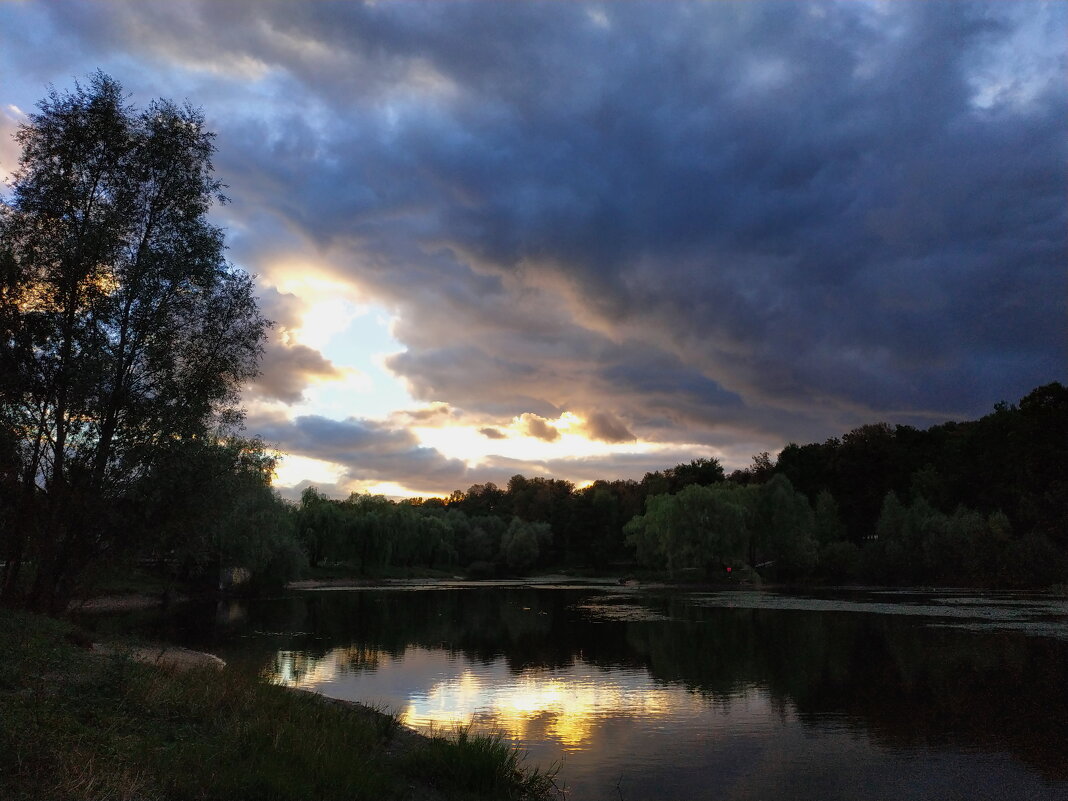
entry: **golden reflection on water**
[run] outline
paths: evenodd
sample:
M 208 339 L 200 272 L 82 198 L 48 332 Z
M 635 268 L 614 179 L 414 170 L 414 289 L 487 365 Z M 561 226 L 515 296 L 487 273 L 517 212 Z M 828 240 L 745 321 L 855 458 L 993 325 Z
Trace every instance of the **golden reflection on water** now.
M 425 695 L 416 696 L 403 712 L 402 723 L 418 727 L 448 727 L 475 722 L 502 730 L 517 738 L 527 739 L 533 726 L 569 748 L 580 748 L 589 740 L 594 723 L 608 716 L 635 716 L 647 718 L 666 715 L 676 710 L 683 698 L 669 690 L 644 687 L 628 687 L 623 681 L 606 676 L 565 675 L 531 671 L 514 676 L 504 683 L 492 683 L 466 669 L 460 676 L 434 684 Z
M 501 732 L 515 739 L 555 740 L 567 751 L 589 748 L 597 725 L 619 718 L 651 720 L 697 714 L 705 706 L 700 698 L 679 687 L 655 684 L 644 671 L 616 669 L 608 671 L 581 662 L 559 670 L 527 669 L 515 674 L 501 661 L 487 665 L 465 665 L 441 654 L 413 648 L 399 658 L 363 649 L 340 648 L 329 651 L 321 660 L 302 652 L 286 651 L 278 653 L 270 678 L 278 683 L 356 700 L 370 700 L 361 680 L 382 669 L 405 675 L 416 685 L 384 701 L 399 712 L 401 723 L 420 729 L 448 729 L 467 724 Z M 371 698 L 381 698 L 372 689 Z

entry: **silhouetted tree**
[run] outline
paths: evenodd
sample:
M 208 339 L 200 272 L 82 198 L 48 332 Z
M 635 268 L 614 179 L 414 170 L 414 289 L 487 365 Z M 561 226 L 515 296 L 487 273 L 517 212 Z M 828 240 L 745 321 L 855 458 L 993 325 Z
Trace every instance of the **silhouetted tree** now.
M 765 563 L 778 578 L 799 578 L 810 572 L 817 562 L 817 546 L 813 536 L 813 513 L 805 496 L 795 490 L 786 475 L 776 474 L 766 483 L 750 489 L 757 494 L 751 523 L 750 562 L 755 568 Z
M 16 519 L 4 530 L 5 596 L 12 596 L 21 565 L 31 560 L 35 568 L 32 604 L 55 612 L 64 606 L 74 578 L 87 564 L 109 552 L 117 537 L 110 510 L 134 482 L 147 474 L 170 440 L 214 437 L 239 425 L 238 391 L 255 373 L 267 324 L 256 308 L 251 278 L 225 262 L 222 232 L 207 221 L 208 210 L 223 189 L 212 173 L 213 138 L 198 110 L 159 99 L 140 112 L 128 104 L 119 83 L 99 72 L 70 92 L 51 91 L 15 136 L 23 149 L 10 200 L 0 207 L 0 286 L 2 428 L 15 442 L 14 466 L 20 488 Z

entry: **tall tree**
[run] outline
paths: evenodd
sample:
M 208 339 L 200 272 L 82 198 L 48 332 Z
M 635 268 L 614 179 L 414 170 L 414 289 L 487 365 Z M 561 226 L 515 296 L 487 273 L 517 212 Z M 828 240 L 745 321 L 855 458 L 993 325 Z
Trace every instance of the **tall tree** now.
M 11 441 L 19 489 L 17 508 L 4 533 L 4 596 L 11 598 L 21 565 L 31 560 L 36 570 L 31 596 L 35 606 L 57 611 L 81 568 L 114 546 L 115 503 L 133 483 L 150 472 L 165 445 L 178 439 L 211 437 L 240 426 L 238 394 L 242 384 L 254 375 L 268 324 L 256 307 L 251 278 L 225 261 L 223 232 L 206 219 L 213 202 L 224 200 L 212 167 L 213 139 L 199 110 L 158 99 L 141 112 L 128 103 L 119 82 L 99 72 L 70 92 L 51 91 L 15 136 L 23 149 L 10 200 L 0 204 L 0 365 L 0 422 Z

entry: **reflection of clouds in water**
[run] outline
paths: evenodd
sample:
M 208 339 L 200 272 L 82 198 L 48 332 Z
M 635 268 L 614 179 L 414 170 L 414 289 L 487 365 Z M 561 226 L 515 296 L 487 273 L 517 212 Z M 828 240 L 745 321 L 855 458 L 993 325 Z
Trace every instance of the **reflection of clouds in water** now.
M 478 675 L 467 669 L 458 677 L 436 683 L 428 692 L 415 695 L 402 718 L 407 725 L 422 727 L 477 723 L 481 726 L 500 730 L 517 739 L 528 739 L 532 728 L 570 748 L 580 748 L 588 743 L 594 724 L 611 717 L 650 718 L 670 716 L 687 710 L 697 713 L 703 706 L 700 699 L 676 687 L 658 687 L 641 671 L 594 672 L 583 666 L 565 673 L 530 671 L 511 676 Z
M 370 702 L 400 711 L 403 724 L 420 729 L 449 729 L 462 724 L 501 732 L 516 740 L 552 742 L 570 752 L 591 748 L 599 731 L 627 741 L 638 730 L 656 731 L 697 725 L 707 733 L 731 725 L 754 731 L 763 728 L 769 719 L 781 724 L 784 709 L 775 710 L 764 692 L 754 686 L 736 694 L 711 699 L 693 693 L 681 686 L 658 683 L 644 670 L 596 667 L 579 660 L 569 667 L 551 670 L 532 668 L 516 674 L 503 658 L 483 664 L 431 649 L 410 648 L 400 657 L 364 648 L 335 648 L 320 658 L 298 651 L 279 651 L 267 673 L 272 682 L 348 700 Z M 353 671 L 354 652 L 362 669 Z
M 275 658 L 272 666 L 267 671 L 267 678 L 274 683 L 289 687 L 304 689 L 310 689 L 312 685 L 318 683 L 319 676 L 323 673 L 323 661 L 301 651 L 279 651 Z
M 567 598 L 568 619 L 582 622 L 574 634 L 549 631 L 545 644 L 517 635 L 506 658 L 477 638 L 463 639 L 434 630 L 423 638 L 441 646 L 381 648 L 368 643 L 314 652 L 276 651 L 272 670 L 278 683 L 391 709 L 410 727 L 449 732 L 457 723 L 500 732 L 521 744 L 531 765 L 559 764 L 571 799 L 684 798 L 736 801 L 783 797 L 827 799 L 980 797 L 982 788 L 999 788 L 998 798 L 1051 798 L 1063 785 L 1047 784 L 1012 752 L 1056 739 L 1055 726 L 1036 716 L 1039 732 L 988 752 L 987 725 L 1004 726 L 1033 699 L 1059 710 L 1056 693 L 1041 689 L 1012 698 L 1017 685 L 1001 673 L 1023 676 L 1029 659 L 1045 660 L 1048 644 L 1004 638 L 935 638 L 921 632 L 930 625 L 1007 629 L 1063 626 L 1063 600 L 1047 596 L 1002 598 L 937 590 L 920 593 L 853 592 L 838 598 L 790 598 L 767 591 L 687 594 L 682 603 L 638 594 Z M 492 596 L 504 624 L 535 603 L 525 596 L 507 604 Z M 893 627 L 863 615 L 824 615 L 830 611 L 914 616 Z M 962 671 L 989 681 L 996 694 L 957 686 Z M 736 613 L 745 609 L 809 611 L 806 615 Z M 434 622 L 441 607 L 435 601 L 424 610 Z M 734 607 L 735 612 L 723 614 L 695 607 Z M 667 612 L 674 623 L 644 623 Z M 396 594 L 418 612 L 411 593 Z M 482 617 L 470 627 L 493 632 Z M 616 622 L 589 626 L 607 617 Z M 1049 764 L 1061 764 L 1058 751 Z

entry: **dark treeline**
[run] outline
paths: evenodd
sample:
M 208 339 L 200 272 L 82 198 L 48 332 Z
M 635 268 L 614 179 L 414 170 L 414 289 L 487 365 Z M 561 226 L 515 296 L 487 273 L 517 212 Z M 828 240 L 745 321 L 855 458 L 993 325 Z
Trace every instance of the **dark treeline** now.
M 842 521 L 851 540 L 858 542 L 870 535 L 888 492 L 895 492 L 901 501 L 920 496 L 939 510 L 950 511 L 962 505 L 984 513 L 1004 512 L 1018 532 L 1037 532 L 1064 546 L 1068 491 L 1068 390 L 1057 382 L 1033 390 L 1016 405 L 999 403 L 991 413 L 975 421 L 939 424 L 923 431 L 908 426 L 868 425 L 821 444 L 788 445 L 779 455 L 775 468 L 813 501 L 825 489 L 838 500 Z
M 975 421 L 937 425 L 924 431 L 907 426 L 867 425 L 821 444 L 787 445 L 774 461 L 767 453 L 756 455 L 750 468 L 726 475 L 716 460 L 702 459 L 645 475 L 642 480 L 598 481 L 580 489 L 563 480 L 514 476 L 505 487 L 480 483 L 447 498 L 392 502 L 384 498 L 354 495 L 345 501 L 332 501 L 308 489 L 296 511 L 297 529 L 312 565 L 340 561 L 358 572 L 421 565 L 489 575 L 562 567 L 622 572 L 637 563 L 675 578 L 798 581 L 863 581 L 894 584 L 943 582 L 979 586 L 1044 586 L 1065 581 L 1067 536 L 1064 525 L 1068 491 L 1063 465 L 1068 457 L 1068 389 L 1056 383 L 1035 389 L 1016 405 L 998 404 L 993 413 Z

